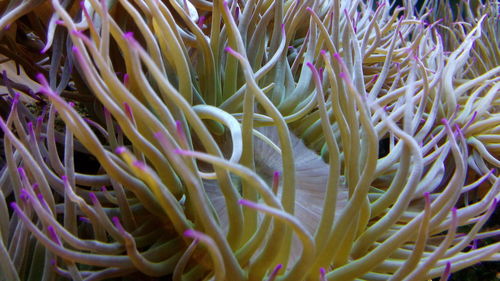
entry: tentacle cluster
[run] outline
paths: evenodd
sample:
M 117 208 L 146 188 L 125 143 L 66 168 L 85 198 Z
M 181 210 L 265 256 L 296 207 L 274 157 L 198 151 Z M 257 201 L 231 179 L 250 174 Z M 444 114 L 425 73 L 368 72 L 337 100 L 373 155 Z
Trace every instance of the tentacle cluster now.
M 499 261 L 500 242 L 478 245 L 477 241 L 499 235 L 498 226 L 484 228 L 500 200 L 500 150 L 499 9 L 497 1 L 461 1 L 456 5 L 439 1 L 424 1 L 417 9 L 408 1 L 400 8 L 390 1 L 292 0 L 280 1 L 130 0 L 43 1 L 27 0 L 0 2 L 0 68 L 2 72 L 0 100 L 3 147 L 0 180 L 0 280 L 53 280 L 57 275 L 73 280 L 105 280 L 117 277 L 139 278 L 169 276 L 174 280 L 404 280 L 447 279 L 451 273 L 483 261 Z

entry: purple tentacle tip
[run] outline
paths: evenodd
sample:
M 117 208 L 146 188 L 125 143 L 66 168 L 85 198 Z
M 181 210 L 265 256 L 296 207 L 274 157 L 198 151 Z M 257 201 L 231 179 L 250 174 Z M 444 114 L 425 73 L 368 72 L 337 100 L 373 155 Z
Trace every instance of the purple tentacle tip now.
M 56 230 L 55 232 L 55 228 L 51 225 L 50 224 L 47 228 L 48 233 L 49 231 L 49 236 L 55 243 L 60 244 L 61 244 L 61 243 L 58 236 Z
M 17 169 L 20 176 L 21 177 L 23 178 L 27 176 L 26 175 L 24 169 L 25 168 L 19 167 Z
M 33 131 L 33 123 L 32 122 L 28 122 L 27 124 L 27 128 L 30 133 Z
M 81 216 L 80 215 L 79 219 L 81 222 L 86 223 L 91 223 L 91 222 L 87 217 Z
M 44 197 L 42 193 L 38 193 L 37 196 L 38 200 L 43 203 L 45 204 L 45 202 Z
M 115 226 L 116 227 L 117 227 L 120 232 L 125 232 L 125 230 L 122 225 L 119 218 L 117 216 L 113 216 L 115 217 L 112 217 L 112 221 Z
M 21 189 L 20 194 L 20 199 L 26 202 L 27 201 L 30 199 L 30 196 L 26 189 L 22 188 L 24 189 Z
M 93 204 L 95 205 L 99 204 L 99 202 L 96 196 L 92 191 L 91 193 L 90 191 L 89 196 Z
M 20 209 L 17 203 L 15 202 L 11 202 L 10 205 L 13 210 L 17 212 L 20 212 Z

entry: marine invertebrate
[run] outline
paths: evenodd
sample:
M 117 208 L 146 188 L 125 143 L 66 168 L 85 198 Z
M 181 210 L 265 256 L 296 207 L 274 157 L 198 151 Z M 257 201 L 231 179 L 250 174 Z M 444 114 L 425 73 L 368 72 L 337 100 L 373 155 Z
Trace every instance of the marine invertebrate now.
M 9 202 L 13 213 L 2 221 L 1 270 L 12 280 L 41 276 L 48 279 L 56 274 L 75 280 L 100 280 L 138 273 L 150 276 L 171 275 L 174 280 L 356 280 L 414 280 L 439 277 L 481 261 L 498 260 L 499 243 L 476 248 L 469 245 L 476 239 L 497 235 L 499 231 L 480 231 L 496 207 L 499 191 L 496 127 L 488 128 L 498 117 L 498 67 L 484 62 L 476 69 L 473 62 L 499 50 L 494 37 L 482 37 L 482 32 L 496 33 L 498 6 L 491 1 L 469 15 L 475 23 L 449 35 L 455 42 L 447 45 L 437 29 L 442 28 L 430 8 L 438 2 L 429 1 L 418 11 L 408 4 L 392 12 L 390 2 L 356 1 L 167 1 L 90 1 L 79 3 L 53 1 L 43 51 L 51 54 L 50 71 L 36 77 L 47 106 L 39 117 L 31 114 L 19 101 L 20 96 L 8 82 L 10 113 L 0 123 L 5 135 L 6 166 L 2 172 L 2 208 L 5 214 Z M 95 157 L 98 169 L 84 173 L 75 158 L 76 150 Z M 70 100 L 79 101 L 88 111 L 85 119 Z M 67 98 L 59 94 L 67 88 L 79 92 Z M 484 193 L 476 198 L 468 194 L 481 186 Z M 62 128 L 55 129 L 56 115 L 64 122 Z M 474 50 L 473 42 L 493 47 Z M 472 226 L 466 232 L 458 226 Z M 459 67 L 469 64 L 466 72 Z

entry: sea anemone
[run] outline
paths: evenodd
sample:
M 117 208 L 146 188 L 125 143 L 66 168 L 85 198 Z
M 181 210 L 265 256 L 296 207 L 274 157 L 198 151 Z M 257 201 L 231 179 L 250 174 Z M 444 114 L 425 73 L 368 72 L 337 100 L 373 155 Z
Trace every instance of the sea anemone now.
M 0 176 L 0 280 L 105 280 L 116 278 L 139 280 L 165 276 L 170 280 L 396 280 L 448 279 L 451 273 L 484 261 L 499 261 L 500 242 L 477 243 L 499 235 L 499 226 L 485 227 L 500 198 L 499 122 L 500 86 L 499 8 L 497 1 L 466 1 L 455 4 L 438 1 L 404 1 L 401 7 L 389 1 L 292 0 L 282 1 L 129 0 L 45 1 L 24 0 L 1 3 L 0 33 L 4 92 L 0 105 L 4 109 L 0 121 L 4 139 L 3 166 Z

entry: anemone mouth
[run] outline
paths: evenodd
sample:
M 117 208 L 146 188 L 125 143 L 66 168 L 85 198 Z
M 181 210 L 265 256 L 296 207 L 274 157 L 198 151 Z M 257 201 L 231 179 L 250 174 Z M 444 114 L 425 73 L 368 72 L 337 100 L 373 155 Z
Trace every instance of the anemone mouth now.
M 453 272 L 483 261 L 499 261 L 498 242 L 480 246 L 475 240 L 498 236 L 498 229 L 483 229 L 496 207 L 500 192 L 498 173 L 500 64 L 498 2 L 464 1 L 454 7 L 441 1 L 424 1 L 418 8 L 406 0 L 400 8 L 388 1 L 181 1 L 136 0 L 71 2 L 27 0 L 0 2 L 0 51 L 1 87 L 0 101 L 4 164 L 0 172 L 0 212 L 10 216 L 0 216 L 0 279 L 16 280 L 41 279 L 103 280 L 141 275 L 156 277 L 171 276 L 173 280 L 414 280 L 441 277 L 444 281 Z M 84 170 L 81 153 L 94 158 L 98 166 Z M 41 110 L 29 110 L 34 99 L 43 101 Z
M 317 232 L 325 204 L 336 209 L 335 214 L 336 219 L 347 203 L 348 196 L 344 178 L 339 179 L 336 202 L 324 202 L 329 175 L 329 167 L 318 154 L 307 148 L 301 140 L 291 134 L 291 141 L 295 160 L 296 178 L 296 197 L 294 209 L 294 215 L 300 222 L 311 236 Z M 255 173 L 266 182 L 276 196 L 281 199 L 283 195 L 283 187 L 279 177 L 283 174 L 281 150 L 275 145 L 279 142 L 276 128 L 264 127 L 257 130 L 263 137 L 254 137 L 254 151 Z M 203 182 L 205 190 L 219 218 L 219 223 L 227 233 L 228 230 L 228 217 L 225 199 L 216 180 L 208 180 Z M 302 251 L 302 242 L 295 236 L 291 248 L 289 263 L 289 269 L 296 263 Z M 241 178 L 233 177 L 233 182 L 240 187 L 236 188 L 241 191 Z M 263 215 L 260 215 L 257 224 L 261 226 L 265 224 Z M 255 252 L 262 252 L 262 247 Z

